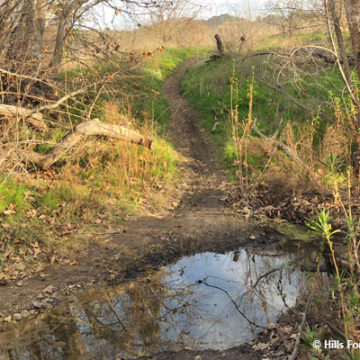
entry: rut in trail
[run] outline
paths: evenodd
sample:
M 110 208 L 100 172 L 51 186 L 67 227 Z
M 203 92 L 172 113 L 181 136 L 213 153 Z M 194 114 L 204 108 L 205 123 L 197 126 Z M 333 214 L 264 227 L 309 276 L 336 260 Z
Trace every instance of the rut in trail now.
M 130 228 L 135 227 L 138 231 L 145 232 L 153 238 L 157 236 L 163 237 L 164 232 L 170 233 L 172 238 L 187 239 L 188 242 L 207 242 L 210 236 L 224 237 L 236 234 L 242 229 L 243 224 L 235 219 L 226 202 L 227 194 L 230 190 L 230 185 L 226 180 L 226 174 L 209 139 L 208 134 L 201 127 L 201 113 L 191 107 L 189 103 L 181 94 L 181 81 L 188 67 L 194 64 L 194 60 L 190 60 L 181 67 L 176 73 L 165 80 L 163 86 L 163 92 L 170 106 L 171 114 L 169 123 L 168 138 L 180 156 L 179 167 L 181 178 L 181 183 L 178 187 L 178 194 L 177 207 L 158 219 L 151 217 L 146 217 L 135 220 L 136 226 L 129 225 Z
M 174 147 L 181 156 L 181 161 L 180 168 L 189 189 L 182 200 L 184 207 L 190 207 L 193 205 L 207 207 L 212 207 L 212 210 L 222 210 L 222 200 L 225 196 L 225 192 L 229 190 L 229 184 L 227 183 L 225 173 L 210 142 L 208 134 L 200 127 L 201 113 L 191 107 L 189 103 L 181 94 L 181 81 L 188 67 L 192 65 L 194 61 L 189 61 L 182 66 L 174 75 L 166 79 L 163 86 L 163 91 L 171 110 L 171 116 L 169 124 L 169 139 L 173 143 Z

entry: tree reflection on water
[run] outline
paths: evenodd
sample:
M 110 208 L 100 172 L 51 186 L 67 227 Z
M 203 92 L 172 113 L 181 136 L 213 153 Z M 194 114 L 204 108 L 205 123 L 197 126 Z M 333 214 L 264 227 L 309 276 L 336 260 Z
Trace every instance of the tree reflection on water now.
M 274 322 L 281 313 L 294 305 L 304 282 L 303 275 L 297 267 L 289 266 L 296 260 L 287 254 L 276 254 L 258 255 L 245 250 L 239 250 L 226 254 L 205 253 L 183 258 L 178 262 L 124 286 L 104 288 L 95 288 L 79 295 L 75 298 L 47 311 L 35 319 L 24 320 L 16 324 L 4 327 L 0 333 L 0 360 L 61 359 L 114 359 L 123 357 L 129 359 L 165 350 L 178 350 L 184 347 L 198 349 L 224 349 L 249 341 L 255 332 L 264 327 L 270 322 Z

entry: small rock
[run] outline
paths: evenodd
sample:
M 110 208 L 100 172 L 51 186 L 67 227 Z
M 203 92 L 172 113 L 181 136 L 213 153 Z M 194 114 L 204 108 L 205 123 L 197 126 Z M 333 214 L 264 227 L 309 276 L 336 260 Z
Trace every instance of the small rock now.
M 38 301 L 32 301 L 31 306 L 34 308 L 40 308 L 41 307 L 41 303 Z
M 250 234 L 249 239 L 254 240 L 256 239 L 256 236 L 255 235 L 251 235 Z
M 10 314 L 9 316 L 5 317 L 4 320 L 6 322 L 11 322 L 12 317 L 11 316 Z
M 55 291 L 55 287 L 52 285 L 50 285 L 46 287 L 43 291 L 46 293 L 50 294 L 54 292 Z
M 20 313 L 16 313 L 13 315 L 13 319 L 16 321 L 20 321 L 22 319 L 22 315 Z
M 20 287 L 24 286 L 24 285 L 23 281 L 18 281 L 16 284 L 16 286 Z
M 31 304 L 31 306 L 35 309 L 40 309 L 45 307 L 49 304 L 45 301 L 33 301 Z
M 30 316 L 30 312 L 28 310 L 24 310 L 20 312 L 22 313 L 21 314 L 22 318 L 28 318 L 26 317 Z
M 196 360 L 201 360 L 202 359 L 200 355 L 198 355 L 193 359 Z
M 269 346 L 269 344 L 265 343 L 261 343 L 257 344 L 253 346 L 252 345 L 253 350 L 257 351 L 261 350 L 260 351 L 267 349 Z

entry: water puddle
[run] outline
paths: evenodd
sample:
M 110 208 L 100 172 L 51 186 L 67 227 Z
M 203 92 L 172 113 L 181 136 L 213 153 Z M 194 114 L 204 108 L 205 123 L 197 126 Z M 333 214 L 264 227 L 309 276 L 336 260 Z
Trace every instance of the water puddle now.
M 305 281 L 304 275 L 295 264 L 297 259 L 293 255 L 277 253 L 257 254 L 247 250 L 242 249 L 224 254 L 205 253 L 183 258 L 175 264 L 162 269 L 126 286 L 93 289 L 83 293 L 56 308 L 50 309 L 36 319 L 26 320 L 0 333 L 0 359 L 122 359 L 131 359 L 163 350 L 196 349 L 225 349 L 244 343 L 252 339 L 254 335 L 271 322 L 275 322 L 281 313 L 294 306 Z

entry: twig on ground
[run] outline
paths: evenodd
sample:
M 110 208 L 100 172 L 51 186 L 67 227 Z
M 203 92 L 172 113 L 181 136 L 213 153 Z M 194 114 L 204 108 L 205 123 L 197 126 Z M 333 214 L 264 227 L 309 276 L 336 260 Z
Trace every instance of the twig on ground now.
M 302 315 L 302 319 L 301 324 L 300 324 L 298 333 L 294 348 L 292 354 L 289 358 L 288 360 L 295 360 L 297 356 L 299 344 L 300 344 L 301 336 L 302 333 L 305 325 L 306 319 L 306 315 L 308 308 L 309 305 L 312 298 L 312 296 L 310 295 L 307 301 L 307 302 L 304 313 Z

